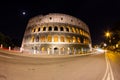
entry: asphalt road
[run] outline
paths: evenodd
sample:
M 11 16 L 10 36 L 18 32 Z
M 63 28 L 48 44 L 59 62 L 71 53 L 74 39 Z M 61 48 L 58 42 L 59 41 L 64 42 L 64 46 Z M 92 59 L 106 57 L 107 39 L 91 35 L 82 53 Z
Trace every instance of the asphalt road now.
M 47 58 L 27 57 L 8 54 L 0 53 L 0 80 L 120 80 L 120 75 L 119 77 L 120 69 L 120 55 L 118 54 L 114 54 L 110 52 L 111 53 L 105 54 L 95 54 L 83 56 L 69 57 L 54 58 L 55 56 L 52 58 Z
M 107 55 L 109 59 L 111 66 L 114 77 L 114 80 L 120 80 L 120 53 L 117 53 L 109 52 Z

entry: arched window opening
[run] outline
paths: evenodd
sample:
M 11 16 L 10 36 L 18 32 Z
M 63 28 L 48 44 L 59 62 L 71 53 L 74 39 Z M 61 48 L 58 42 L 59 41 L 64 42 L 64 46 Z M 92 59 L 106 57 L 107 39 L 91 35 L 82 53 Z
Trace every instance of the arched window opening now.
M 52 31 L 52 27 L 50 26 L 49 25 L 48 31 Z
M 67 50 L 67 54 L 71 54 L 71 50 L 68 46 Z
M 61 54 L 65 54 L 65 48 L 63 47 L 64 48 L 60 48 Z
M 54 28 L 54 31 L 58 31 L 58 27 L 56 25 Z
M 41 39 L 40 37 L 41 42 L 45 42 L 45 36 L 41 36 Z
M 78 43 L 80 43 L 81 42 L 79 36 L 77 39 Z
M 45 51 L 45 47 L 42 47 L 41 50 L 42 52 Z
M 75 52 L 75 50 L 73 46 L 72 48 L 72 54 L 76 53 Z
M 37 50 L 37 46 L 35 46 L 34 49 Z
M 64 46 L 62 49 L 61 47 L 61 51 L 64 51 L 65 50 Z
M 34 33 L 36 30 L 37 29 L 34 29 Z
M 52 36 L 50 35 L 48 35 L 47 40 L 48 42 L 52 42 Z
M 76 32 L 79 33 L 79 31 L 80 30 L 76 29 Z
M 85 35 L 85 33 L 86 32 L 82 31 L 82 35 Z
M 76 40 L 76 39 L 77 38 L 73 37 L 73 41 L 75 44 Z
M 39 36 L 36 37 L 36 42 L 39 42 Z
M 86 44 L 86 39 L 85 40 L 84 38 L 83 43 Z
M 38 32 L 38 28 L 37 27 L 35 32 Z
M 57 46 L 56 48 L 55 46 L 54 50 L 58 50 Z
M 72 32 L 75 33 L 76 33 L 75 29 L 76 28 L 72 27 Z
M 52 48 L 47 48 L 48 55 L 49 54 L 53 53 L 52 52 Z
M 88 45 L 90 42 L 88 39 L 87 41 Z
M 43 27 L 43 31 L 46 31 L 46 27 Z
M 35 27 L 32 31 L 33 32 L 37 31 L 36 30 Z
M 60 31 L 64 31 L 63 27 L 60 27 Z
M 84 39 L 84 43 L 87 44 L 89 43 L 89 40 L 88 39 Z
M 61 42 L 65 42 L 64 36 L 61 36 L 60 39 Z
M 59 52 L 59 48 L 55 47 L 54 50 L 54 54 L 58 54 Z
M 38 33 L 40 30 L 40 26 L 38 29 Z
M 67 50 L 69 51 L 70 49 L 68 46 Z
M 86 35 L 89 39 L 89 33 L 88 33 Z
M 82 35 L 82 30 L 80 28 L 80 35 Z
M 56 34 L 54 37 L 54 42 L 58 42 L 58 36 Z
M 69 40 L 71 40 L 69 35 L 68 37 L 67 35 L 66 40 L 66 42 L 70 43 L 71 41 Z
M 66 28 L 66 31 L 69 32 L 69 28 Z

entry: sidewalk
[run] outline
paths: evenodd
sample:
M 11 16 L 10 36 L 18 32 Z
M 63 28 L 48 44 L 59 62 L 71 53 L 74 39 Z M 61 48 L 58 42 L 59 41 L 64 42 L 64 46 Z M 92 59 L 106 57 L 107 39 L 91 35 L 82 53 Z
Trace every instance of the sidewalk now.
M 0 47 L 0 52 L 6 54 L 14 55 L 17 56 L 26 57 L 30 57 L 43 58 L 68 58 L 73 57 L 86 56 L 92 54 L 90 53 L 85 54 L 81 54 L 69 55 L 47 55 L 37 54 L 23 53 L 22 53 L 18 51 L 10 50 L 10 51 L 6 49 L 1 49 Z

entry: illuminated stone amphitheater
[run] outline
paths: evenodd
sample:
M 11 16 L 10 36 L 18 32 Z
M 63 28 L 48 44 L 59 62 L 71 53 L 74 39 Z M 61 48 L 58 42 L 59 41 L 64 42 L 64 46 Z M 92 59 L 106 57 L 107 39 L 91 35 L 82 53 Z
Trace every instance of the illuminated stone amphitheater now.
M 35 54 L 57 55 L 70 54 L 80 54 L 85 53 L 90 51 L 91 47 L 91 39 L 89 29 L 87 25 L 82 21 L 79 19 L 69 15 L 57 13 L 51 13 L 47 15 L 41 15 L 34 17 L 30 19 L 26 28 L 22 43 L 23 52 L 25 52 Z

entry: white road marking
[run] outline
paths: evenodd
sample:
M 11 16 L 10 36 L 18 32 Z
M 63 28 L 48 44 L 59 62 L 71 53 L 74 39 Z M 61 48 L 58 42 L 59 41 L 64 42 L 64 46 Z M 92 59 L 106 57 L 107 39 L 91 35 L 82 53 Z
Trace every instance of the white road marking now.
M 106 54 L 105 53 L 106 64 L 107 68 L 106 66 L 106 71 L 104 76 L 102 80 L 114 80 L 114 78 L 112 70 L 110 63 Z

